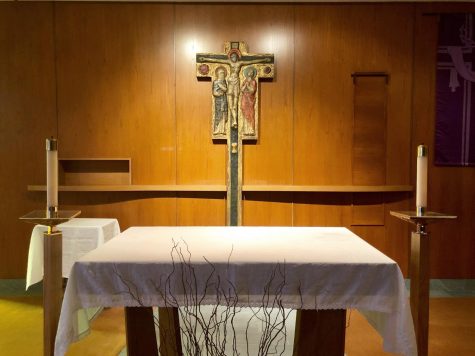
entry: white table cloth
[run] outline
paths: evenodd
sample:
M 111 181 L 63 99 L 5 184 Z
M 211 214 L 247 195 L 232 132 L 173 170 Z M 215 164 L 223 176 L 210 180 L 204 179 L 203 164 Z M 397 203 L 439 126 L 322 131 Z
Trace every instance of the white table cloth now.
M 281 296 L 284 307 L 306 309 L 341 309 L 356 308 L 370 315 L 370 321 L 383 338 L 385 351 L 408 355 L 416 355 L 415 337 L 404 280 L 398 265 L 392 260 L 345 228 L 309 227 L 134 227 L 128 229 L 116 238 L 84 256 L 73 266 L 63 302 L 56 341 L 55 355 L 63 355 L 71 342 L 78 339 L 78 331 L 74 322 L 76 312 L 83 308 L 99 306 L 140 306 L 134 296 L 129 293 L 124 281 L 133 283 L 133 292 L 140 297 L 142 306 L 170 306 L 164 303 L 163 294 L 156 291 L 160 282 L 171 276 L 170 291 L 181 304 L 186 296 L 181 286 L 179 273 L 173 273 L 173 267 L 179 268 L 177 251 L 181 251 L 187 263 L 195 269 L 197 285 L 202 287 L 210 273 L 210 263 L 214 266 L 216 273 L 231 281 L 236 288 L 239 299 L 238 306 L 262 306 L 263 287 L 277 266 L 285 267 L 285 284 Z M 210 287 L 210 292 L 205 294 L 202 304 L 216 304 L 216 297 Z M 170 258 L 174 254 L 175 264 Z
M 87 253 L 108 241 L 120 233 L 120 228 L 117 219 L 76 218 L 57 226 L 58 230 L 62 231 L 63 237 L 62 258 L 62 273 L 63 277 L 68 278 L 74 262 Z M 29 248 L 26 282 L 26 289 L 43 279 L 43 234 L 48 228 L 42 225 L 36 225 L 32 231 Z

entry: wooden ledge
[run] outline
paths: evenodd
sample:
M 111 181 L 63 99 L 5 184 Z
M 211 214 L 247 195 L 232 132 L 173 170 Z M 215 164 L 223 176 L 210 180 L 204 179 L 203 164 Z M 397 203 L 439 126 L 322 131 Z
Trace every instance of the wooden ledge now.
M 325 185 L 321 186 L 305 185 L 243 185 L 243 192 L 302 192 L 317 193 L 321 192 L 334 193 L 354 193 L 389 192 L 412 192 L 413 188 L 409 185 L 381 185 L 369 186 L 347 185 L 341 186 Z M 60 186 L 58 191 L 71 192 L 166 192 L 226 192 L 226 185 L 76 185 L 74 186 Z M 28 185 L 27 191 L 45 191 L 47 186 L 41 185 Z
M 414 189 L 409 185 L 376 185 L 372 186 L 352 185 L 319 185 L 321 186 L 313 185 L 243 185 L 243 191 L 248 192 L 325 192 L 333 193 L 344 192 L 410 192 Z
M 226 192 L 226 185 L 76 185 L 74 186 L 59 186 L 58 190 L 68 192 L 101 192 L 99 191 L 108 192 L 195 192 L 199 191 L 206 192 Z M 28 185 L 28 191 L 45 191 L 47 186 L 41 185 Z

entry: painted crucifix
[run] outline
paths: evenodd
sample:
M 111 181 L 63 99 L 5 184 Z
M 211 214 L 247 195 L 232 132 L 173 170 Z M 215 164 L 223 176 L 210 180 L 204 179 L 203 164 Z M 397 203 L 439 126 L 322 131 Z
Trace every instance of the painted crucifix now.
M 242 140 L 258 140 L 259 106 L 259 78 L 274 78 L 274 54 L 249 54 L 245 42 L 224 42 L 224 53 L 219 54 L 207 53 L 196 53 L 197 78 L 212 78 L 212 112 L 211 125 L 212 139 L 217 140 L 227 140 L 228 148 L 227 193 L 227 224 L 233 226 L 241 225 L 242 171 Z

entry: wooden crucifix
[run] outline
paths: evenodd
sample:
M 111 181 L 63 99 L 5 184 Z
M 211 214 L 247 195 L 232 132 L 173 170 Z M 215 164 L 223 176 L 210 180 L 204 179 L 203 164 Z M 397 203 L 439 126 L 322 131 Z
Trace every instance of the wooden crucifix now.
M 227 224 L 231 226 L 241 225 L 242 173 L 242 140 L 258 140 L 259 106 L 259 78 L 274 78 L 274 54 L 248 54 L 247 45 L 243 42 L 233 41 L 224 43 L 224 53 L 217 54 L 209 53 L 196 53 L 197 78 L 212 78 L 212 107 L 211 130 L 213 140 L 227 140 L 228 150 L 227 189 Z

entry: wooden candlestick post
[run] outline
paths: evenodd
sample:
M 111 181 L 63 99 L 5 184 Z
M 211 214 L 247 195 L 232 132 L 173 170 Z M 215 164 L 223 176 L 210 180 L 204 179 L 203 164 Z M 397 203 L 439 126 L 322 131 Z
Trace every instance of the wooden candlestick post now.
M 44 355 L 54 355 L 54 347 L 56 332 L 58 325 L 61 308 L 62 296 L 62 234 L 61 232 L 49 227 L 47 232 L 44 233 L 44 268 L 43 291 L 44 325 Z
M 55 229 L 56 225 L 66 222 L 80 214 L 80 211 L 60 211 L 36 210 L 20 218 L 23 221 L 35 224 L 47 225 L 48 229 L 44 234 L 44 268 L 43 291 L 44 327 L 43 339 L 44 343 L 44 356 L 53 356 L 56 333 L 61 309 L 62 297 L 62 232 Z
M 418 351 L 418 356 L 428 356 L 429 311 L 429 291 L 430 277 L 429 250 L 430 236 L 427 227 L 428 224 L 448 219 L 454 219 L 458 217 L 432 212 L 422 212 L 418 209 L 417 211 L 391 211 L 390 214 L 398 218 L 416 225 L 416 231 L 411 232 L 410 272 L 410 302 Z
M 62 299 L 62 235 L 61 231 L 56 230 L 56 226 L 69 220 L 79 215 L 81 211 L 58 211 L 58 146 L 56 138 L 46 139 L 46 161 L 47 201 L 45 210 L 37 210 L 20 217 L 20 220 L 30 223 L 43 225 L 47 226 L 47 231 L 43 234 L 44 262 L 43 295 L 44 323 L 43 339 L 44 343 L 44 356 L 53 356 L 56 334 L 60 315 Z
M 417 224 L 417 229 L 411 233 L 410 271 L 410 303 L 417 343 L 418 351 L 418 355 L 428 355 L 428 337 L 429 315 L 430 266 L 429 255 L 430 247 L 429 242 L 430 242 L 428 234 L 425 230 L 425 225 Z

